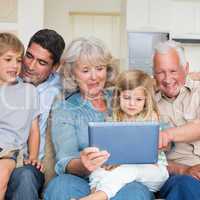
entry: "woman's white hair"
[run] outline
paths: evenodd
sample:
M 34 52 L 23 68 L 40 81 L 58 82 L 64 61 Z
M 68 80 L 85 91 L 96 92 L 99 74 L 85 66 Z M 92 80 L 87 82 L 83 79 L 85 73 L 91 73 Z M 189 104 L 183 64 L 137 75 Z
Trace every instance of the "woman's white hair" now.
M 73 69 L 77 66 L 77 62 L 88 65 L 94 66 L 105 65 L 107 68 L 107 78 L 105 87 L 114 85 L 115 80 L 118 73 L 118 66 L 119 62 L 118 60 L 113 58 L 109 50 L 107 49 L 102 41 L 96 38 L 91 37 L 89 38 L 85 38 L 81 37 L 76 39 L 71 42 L 66 50 L 62 56 L 63 66 L 61 70 L 61 75 L 63 75 L 63 81 L 64 89 L 68 92 L 73 92 L 77 90 L 78 86 L 76 80 L 74 76 Z
M 158 43 L 158 45 L 156 45 L 155 50 L 154 56 L 157 53 L 164 54 L 168 53 L 171 49 L 174 49 L 176 51 L 179 58 L 180 63 L 181 67 L 185 66 L 187 63 L 185 56 L 184 49 L 181 45 L 181 43 L 173 41 L 174 40 L 169 40 L 167 41 Z

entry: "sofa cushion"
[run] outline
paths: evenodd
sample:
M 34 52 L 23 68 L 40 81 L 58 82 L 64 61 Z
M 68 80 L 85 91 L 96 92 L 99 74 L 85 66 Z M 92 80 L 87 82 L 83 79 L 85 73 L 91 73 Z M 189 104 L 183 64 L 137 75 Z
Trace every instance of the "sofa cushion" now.
M 50 120 L 48 120 L 48 124 L 46 132 L 45 145 L 45 157 L 43 161 L 43 162 L 45 169 L 45 187 L 49 181 L 55 176 L 54 165 L 55 167 L 55 153 L 53 145 L 51 138 L 51 127 Z

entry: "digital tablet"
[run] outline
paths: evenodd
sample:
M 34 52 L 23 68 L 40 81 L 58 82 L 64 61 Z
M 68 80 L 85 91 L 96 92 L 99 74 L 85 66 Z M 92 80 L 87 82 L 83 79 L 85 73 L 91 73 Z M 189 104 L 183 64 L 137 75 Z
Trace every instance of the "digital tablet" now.
M 159 127 L 159 122 L 89 122 L 88 128 L 89 140 L 89 146 L 97 147 L 101 150 L 107 150 L 111 155 L 106 163 L 109 164 L 145 164 L 156 163 L 158 159 L 158 149 Z

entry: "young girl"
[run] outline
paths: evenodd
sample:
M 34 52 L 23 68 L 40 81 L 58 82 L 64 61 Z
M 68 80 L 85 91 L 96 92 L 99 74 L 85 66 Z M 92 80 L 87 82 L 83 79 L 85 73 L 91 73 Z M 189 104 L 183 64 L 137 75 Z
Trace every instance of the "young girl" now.
M 80 199 L 83 200 L 106 200 L 111 198 L 115 196 L 116 194 L 124 185 L 134 181 L 140 182 L 148 187 L 150 191 L 154 192 L 158 191 L 167 179 L 169 175 L 166 167 L 167 163 L 165 155 L 163 152 L 159 152 L 158 163 L 154 164 L 134 164 L 114 166 L 104 166 L 98 169 L 91 173 L 90 177 L 90 184 L 92 193 L 88 196 Z M 113 94 L 113 121 L 126 121 L 128 122 L 133 121 L 158 121 L 159 117 L 158 110 L 154 98 L 153 81 L 148 75 L 143 72 L 139 70 L 131 70 L 122 73 L 117 79 L 116 88 Z
M 37 161 L 39 146 L 39 134 L 38 121 L 37 117 L 39 114 L 39 110 L 38 99 L 37 95 L 36 90 L 32 85 L 17 81 L 17 77 L 20 71 L 22 59 L 24 51 L 24 47 L 17 37 L 9 33 L 0 33 L 0 200 L 2 200 L 5 198 L 5 194 L 10 176 L 15 167 L 23 165 L 23 161 L 26 164 L 30 164 L 34 165 L 38 168 Z M 25 155 L 27 155 L 27 160 L 23 160 Z

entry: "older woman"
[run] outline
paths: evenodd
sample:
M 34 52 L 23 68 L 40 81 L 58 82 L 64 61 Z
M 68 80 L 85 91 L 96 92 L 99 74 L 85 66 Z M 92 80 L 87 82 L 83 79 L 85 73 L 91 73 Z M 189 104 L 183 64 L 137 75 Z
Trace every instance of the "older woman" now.
M 105 47 L 101 41 L 93 38 L 87 39 L 81 38 L 73 41 L 69 46 L 64 57 L 65 61 L 64 66 L 65 87 L 66 91 L 75 92 L 70 96 L 65 96 L 63 100 L 59 100 L 56 102 L 52 111 L 52 138 L 56 153 L 57 162 L 55 168 L 56 172 L 59 176 L 53 179 L 48 186 L 45 192 L 45 200 L 69 200 L 72 198 L 78 198 L 86 196 L 90 193 L 90 189 L 87 178 L 89 174 L 103 164 L 109 158 L 109 153 L 105 151 L 100 151 L 96 148 L 88 147 L 88 122 L 104 121 L 106 116 L 110 113 L 111 92 L 105 89 L 114 82 L 117 73 L 116 66 L 112 64 L 114 60 L 110 53 Z M 146 187 L 134 181 L 133 183 L 127 184 L 112 200 L 127 200 L 140 199 L 145 200 L 151 199 L 151 194 Z

